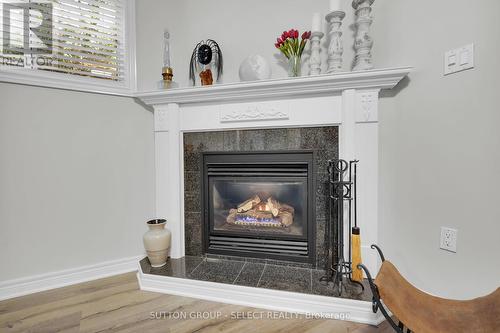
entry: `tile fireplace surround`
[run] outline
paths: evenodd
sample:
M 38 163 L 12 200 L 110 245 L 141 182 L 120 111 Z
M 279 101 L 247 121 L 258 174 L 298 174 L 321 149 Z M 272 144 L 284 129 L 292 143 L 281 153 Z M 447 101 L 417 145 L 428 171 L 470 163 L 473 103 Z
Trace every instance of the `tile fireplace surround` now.
M 191 240 L 197 232 L 192 220 L 192 207 L 197 205 L 196 196 L 191 196 L 195 182 L 187 177 L 197 176 L 185 151 L 185 139 L 188 146 L 198 134 L 198 139 L 205 140 L 221 135 L 224 144 L 224 133 L 271 131 L 279 136 L 294 130 L 307 132 L 313 128 L 335 128 L 335 134 L 338 139 L 338 156 L 344 160 L 360 159 L 358 171 L 358 222 L 362 231 L 362 257 L 365 264 L 375 275 L 379 264 L 377 256 L 369 247 L 371 243 L 377 243 L 378 220 L 378 102 L 380 90 L 393 88 L 410 72 L 412 68 L 393 68 L 387 69 L 316 76 L 176 89 L 170 90 L 139 93 L 136 97 L 154 108 L 156 169 L 156 215 L 167 219 L 167 226 L 172 232 L 171 265 L 191 260 L 185 254 L 200 254 L 193 250 Z M 348 320 L 365 323 L 376 324 L 382 321 L 383 316 L 371 312 L 371 302 L 355 299 L 336 298 L 327 293 L 314 293 L 314 284 L 308 287 L 311 292 L 258 285 L 225 284 L 209 279 L 193 278 L 193 274 L 200 274 L 200 268 L 179 274 L 157 274 L 146 267 L 143 261 L 138 274 L 141 289 L 267 309 L 303 313 L 331 314 L 349 313 Z M 240 270 L 248 264 L 228 263 L 229 267 L 241 265 Z
M 324 267 L 324 235 L 327 211 L 326 193 L 327 189 L 327 160 L 338 157 L 338 127 L 333 126 L 329 127 L 315 127 L 293 128 L 263 129 L 228 131 L 202 132 L 185 133 L 183 138 L 184 146 L 184 198 L 185 254 L 193 256 L 202 255 L 202 227 L 203 221 L 202 217 L 200 199 L 202 195 L 201 186 L 201 176 L 202 152 L 233 152 L 244 151 L 256 153 L 278 151 L 296 151 L 310 149 L 316 151 L 315 158 L 315 175 L 316 179 L 315 190 L 311 195 L 315 197 L 315 216 L 314 220 L 316 235 L 315 267 Z

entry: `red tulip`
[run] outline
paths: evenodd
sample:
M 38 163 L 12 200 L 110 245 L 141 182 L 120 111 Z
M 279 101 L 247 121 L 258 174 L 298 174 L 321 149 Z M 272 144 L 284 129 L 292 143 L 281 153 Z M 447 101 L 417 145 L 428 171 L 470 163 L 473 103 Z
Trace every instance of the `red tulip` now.
M 301 35 L 297 29 L 289 29 L 291 30 L 285 31 L 276 39 L 275 46 L 283 54 L 288 58 L 291 56 L 301 56 L 305 47 L 307 43 L 307 40 L 311 38 L 311 31 L 304 31 Z M 300 35 L 301 41 L 298 40 Z

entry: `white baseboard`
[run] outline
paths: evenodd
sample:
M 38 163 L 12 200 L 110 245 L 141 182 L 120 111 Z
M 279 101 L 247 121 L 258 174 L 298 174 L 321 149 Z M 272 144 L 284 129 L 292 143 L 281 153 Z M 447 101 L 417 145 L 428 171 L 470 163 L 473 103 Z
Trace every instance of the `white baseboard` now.
M 124 258 L 76 268 L 17 279 L 9 280 L 0 282 L 0 300 L 8 299 L 38 292 L 62 287 L 75 284 L 129 272 L 137 271 L 137 263 L 143 256 L 136 257 Z
M 141 290 L 195 298 L 211 301 L 246 306 L 263 309 L 313 315 L 336 319 L 342 319 L 354 322 L 374 325 L 378 325 L 385 319 L 381 313 L 373 313 L 371 302 L 362 301 L 283 291 L 233 285 L 218 283 L 145 274 L 139 269 L 137 275 Z

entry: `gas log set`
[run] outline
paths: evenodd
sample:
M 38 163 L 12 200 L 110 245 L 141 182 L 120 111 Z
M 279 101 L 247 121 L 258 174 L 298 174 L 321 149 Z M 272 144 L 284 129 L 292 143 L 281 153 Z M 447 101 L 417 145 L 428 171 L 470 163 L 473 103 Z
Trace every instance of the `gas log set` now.
M 292 206 L 279 202 L 272 197 L 267 198 L 267 200 L 263 200 L 256 194 L 255 196 L 247 200 L 240 204 L 235 208 L 230 209 L 226 222 L 230 224 L 269 227 L 286 228 L 292 226 L 295 211 Z

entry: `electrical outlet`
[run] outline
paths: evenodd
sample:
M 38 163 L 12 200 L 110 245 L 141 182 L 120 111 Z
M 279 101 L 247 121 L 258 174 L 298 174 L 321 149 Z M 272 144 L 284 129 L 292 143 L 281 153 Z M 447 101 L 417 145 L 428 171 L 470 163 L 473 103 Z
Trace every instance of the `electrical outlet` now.
M 441 227 L 440 247 L 441 249 L 456 253 L 457 241 L 457 235 L 458 231 L 455 229 L 450 228 L 446 227 Z

